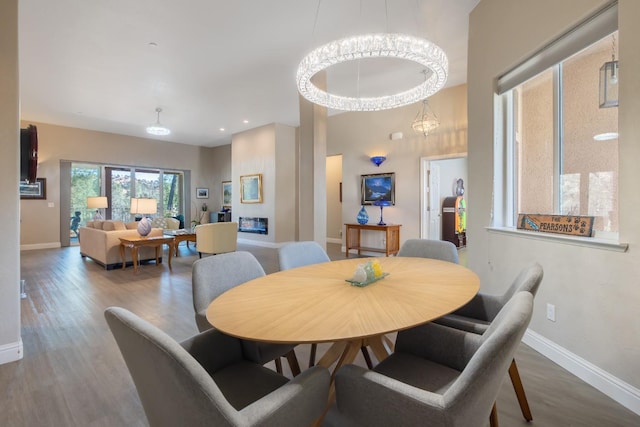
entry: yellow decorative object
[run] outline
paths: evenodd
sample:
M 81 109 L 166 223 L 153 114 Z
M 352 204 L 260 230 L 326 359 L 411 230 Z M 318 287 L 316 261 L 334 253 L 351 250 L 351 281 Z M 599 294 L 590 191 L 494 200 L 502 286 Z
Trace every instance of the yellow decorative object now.
M 354 286 L 363 287 L 379 280 L 387 276 L 389 273 L 383 273 L 381 263 L 377 260 L 372 260 L 358 265 L 351 279 L 344 279 Z
M 373 260 L 375 261 L 371 261 L 371 263 L 374 273 L 375 277 L 381 277 L 383 273 L 381 264 L 380 263 L 378 260 Z

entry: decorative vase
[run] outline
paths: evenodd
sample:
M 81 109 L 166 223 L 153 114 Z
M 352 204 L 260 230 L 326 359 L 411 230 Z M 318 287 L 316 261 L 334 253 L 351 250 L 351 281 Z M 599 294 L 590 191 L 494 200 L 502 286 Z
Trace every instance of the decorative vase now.
M 357 216 L 357 222 L 360 224 L 367 224 L 369 219 L 369 216 L 363 204 Z
M 147 217 L 143 217 L 139 222 L 137 226 L 137 230 L 140 235 L 140 236 L 144 237 L 148 235 L 151 231 L 151 220 Z

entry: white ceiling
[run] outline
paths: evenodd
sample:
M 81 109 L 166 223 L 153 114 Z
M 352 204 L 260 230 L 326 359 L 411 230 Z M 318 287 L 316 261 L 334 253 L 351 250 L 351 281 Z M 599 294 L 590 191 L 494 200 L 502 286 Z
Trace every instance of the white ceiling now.
M 299 101 L 295 81 L 296 68 L 301 59 L 315 47 L 332 40 L 361 33 L 380 32 L 400 32 L 429 39 L 444 49 L 449 59 L 448 87 L 466 82 L 468 14 L 480 0 L 256 0 L 20 0 L 20 65 L 21 119 L 26 120 L 203 146 L 229 144 L 233 133 L 275 122 L 293 126 L 299 126 Z M 360 93 L 411 87 L 424 79 L 416 64 L 380 62 L 360 64 L 360 75 L 353 66 L 335 67 L 328 72 L 328 89 L 344 93 L 355 86 L 358 75 Z M 156 120 L 155 107 L 162 107 L 160 122 L 172 130 L 171 136 L 151 138 L 144 129 Z

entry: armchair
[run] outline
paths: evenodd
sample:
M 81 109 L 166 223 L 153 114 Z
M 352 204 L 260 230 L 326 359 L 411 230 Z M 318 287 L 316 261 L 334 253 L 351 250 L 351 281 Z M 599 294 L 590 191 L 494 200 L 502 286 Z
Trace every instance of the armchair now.
M 232 252 L 236 251 L 237 247 L 238 222 L 222 222 L 218 223 L 203 224 L 195 227 L 196 243 L 200 259 L 202 257 L 202 253 L 217 254 Z
M 316 367 L 307 371 L 290 381 L 286 378 L 245 358 L 240 340 L 223 334 L 216 330 L 209 330 L 179 344 L 159 329 L 122 308 L 112 307 L 105 310 L 105 316 L 133 379 L 150 426 L 205 425 L 228 426 L 295 426 L 309 425 L 322 414 L 326 404 L 329 386 L 329 373 L 325 368 Z
M 193 301 L 196 325 L 201 332 L 213 328 L 206 318 L 206 309 L 212 301 L 227 290 L 251 280 L 265 275 L 263 268 L 254 256 L 248 252 L 240 251 L 197 260 L 193 263 L 192 276 L 192 283 Z M 262 365 L 274 359 L 278 372 L 282 372 L 280 357 L 285 355 L 293 374 L 297 376 L 300 372 L 298 361 L 294 351 L 295 345 L 266 343 L 241 340 L 244 352 L 247 358 Z
M 453 313 L 436 320 L 436 323 L 466 331 L 481 334 L 485 333 L 498 314 L 513 296 L 525 290 L 535 296 L 543 277 L 543 270 L 540 264 L 532 263 L 521 271 L 503 295 L 492 295 L 479 293 L 467 304 Z M 509 375 L 524 418 L 528 421 L 532 421 L 532 415 L 516 363 L 514 358 L 509 368 Z
M 394 354 L 382 362 L 372 371 L 353 365 L 348 365 L 340 369 L 336 376 L 336 405 L 327 415 L 326 424 L 330 426 L 371 426 L 410 425 L 456 427 L 484 426 L 490 414 L 492 426 L 497 424 L 495 401 L 508 366 L 530 321 L 533 307 L 533 296 L 527 292 L 520 292 L 508 303 L 496 318 L 485 334 L 479 335 L 431 323 L 399 332 Z
M 410 239 L 405 241 L 399 251 L 398 256 L 417 257 L 436 259 L 455 263 L 459 263 L 459 258 L 456 246 L 452 243 L 447 241 L 423 239 Z

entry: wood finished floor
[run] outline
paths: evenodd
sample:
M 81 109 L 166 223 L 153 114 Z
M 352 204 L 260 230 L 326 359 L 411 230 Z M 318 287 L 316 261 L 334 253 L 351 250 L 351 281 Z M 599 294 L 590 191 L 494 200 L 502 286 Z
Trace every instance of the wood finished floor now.
M 122 306 L 141 316 L 179 340 L 196 333 L 191 298 L 191 266 L 198 254 L 181 244 L 180 256 L 172 260 L 173 272 L 165 265 L 156 266 L 152 264 L 141 267 L 139 274 L 134 275 L 132 269 L 106 271 L 91 261 L 80 257 L 78 247 L 22 252 L 21 257 L 21 273 L 26 282 L 27 299 L 21 300 L 24 355 L 22 360 L 0 366 L 0 426 L 146 426 L 147 422 L 130 376 L 103 317 L 103 310 L 110 306 Z M 534 417 L 532 424 L 527 424 L 522 418 L 510 382 L 504 381 L 498 400 L 500 426 L 640 426 L 640 418 L 526 346 L 522 343 L 516 357 Z M 239 249 L 253 252 L 269 274 L 277 270 L 277 254 L 273 249 L 240 245 Z M 298 346 L 297 351 L 301 365 L 306 366 L 308 358 L 308 346 Z M 329 253 L 332 259 L 344 258 L 337 245 L 329 245 Z M 356 363 L 364 364 L 361 355 Z

